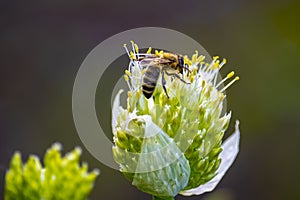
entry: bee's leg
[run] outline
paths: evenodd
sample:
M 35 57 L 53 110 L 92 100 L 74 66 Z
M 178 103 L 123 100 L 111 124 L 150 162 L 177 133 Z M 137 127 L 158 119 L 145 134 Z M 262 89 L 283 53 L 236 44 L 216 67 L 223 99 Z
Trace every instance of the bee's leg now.
M 164 71 L 166 70 L 162 69 L 162 85 L 167 97 L 169 98 L 169 95 L 168 94 L 165 86 L 166 82 L 164 75 Z
M 184 68 L 188 71 L 188 74 L 187 75 L 189 76 L 191 72 L 189 68 L 189 65 L 187 64 L 186 63 Z
M 178 74 L 174 73 L 168 73 L 166 70 L 166 74 L 169 76 L 174 76 L 186 84 L 191 84 L 187 82 L 181 78 Z

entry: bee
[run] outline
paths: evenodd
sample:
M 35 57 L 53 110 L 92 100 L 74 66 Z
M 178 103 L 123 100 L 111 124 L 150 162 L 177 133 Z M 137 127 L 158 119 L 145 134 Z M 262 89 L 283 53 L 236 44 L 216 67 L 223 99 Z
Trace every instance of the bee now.
M 145 73 L 142 78 L 142 90 L 144 95 L 148 100 L 153 94 L 155 89 L 160 75 L 161 75 L 162 86 L 167 97 L 169 98 L 165 85 L 166 85 L 165 75 L 166 75 L 178 78 L 178 79 L 187 84 L 189 84 L 189 83 L 182 79 L 179 74 L 183 74 L 183 70 L 185 69 L 189 71 L 189 66 L 186 64 L 184 64 L 184 60 L 183 56 L 178 54 L 166 52 L 162 53 L 158 55 L 154 54 L 145 55 L 147 56 L 140 58 L 140 65 L 146 68 Z

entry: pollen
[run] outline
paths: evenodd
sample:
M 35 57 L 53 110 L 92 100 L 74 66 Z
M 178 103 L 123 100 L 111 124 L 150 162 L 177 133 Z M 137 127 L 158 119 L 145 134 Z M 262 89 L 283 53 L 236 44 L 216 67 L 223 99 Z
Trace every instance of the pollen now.
M 136 92 L 137 98 L 140 98 L 141 96 L 141 91 L 139 90 Z
M 227 74 L 227 78 L 230 78 L 234 76 L 234 71 L 231 72 Z
M 212 70 L 218 69 L 220 67 L 219 62 L 219 60 L 217 60 L 212 64 L 211 69 Z
M 190 66 L 192 65 L 192 62 L 190 61 L 186 55 L 184 57 L 184 63 L 185 63 Z
M 131 72 L 129 70 L 125 70 L 125 74 L 128 76 L 132 76 Z
M 194 54 L 192 56 L 191 61 L 185 54 L 184 59 L 185 63 L 186 63 L 190 66 L 196 64 L 196 65 L 200 63 L 200 64 L 204 64 L 205 62 L 202 63 L 202 62 L 205 58 L 206 57 L 202 55 L 198 56 L 199 52 L 196 50 Z
M 214 56 L 213 59 L 215 62 L 218 58 L 219 60 L 219 56 Z
M 127 83 L 129 81 L 129 77 L 126 75 L 124 75 L 124 78 Z
M 153 48 L 149 47 L 146 53 L 147 54 L 151 54 L 152 49 Z
M 142 75 L 144 75 L 145 74 L 147 69 L 146 68 L 142 70 Z
M 132 97 L 133 95 L 131 91 L 128 91 L 127 95 L 128 93 L 128 97 Z
M 132 60 L 136 60 L 136 56 L 131 50 L 130 52 L 130 56 L 129 56 Z
M 137 54 L 139 53 L 139 50 L 138 45 L 134 43 L 134 47 Z
M 224 57 L 221 64 L 223 65 L 227 63 L 227 61 Z
M 190 82 L 193 82 L 195 78 L 193 77 L 195 76 L 190 76 Z
M 198 70 L 198 67 L 195 67 L 193 70 L 192 74 L 196 74 Z
M 155 50 L 155 55 L 158 57 L 162 57 L 163 53 L 162 49 L 161 51 Z

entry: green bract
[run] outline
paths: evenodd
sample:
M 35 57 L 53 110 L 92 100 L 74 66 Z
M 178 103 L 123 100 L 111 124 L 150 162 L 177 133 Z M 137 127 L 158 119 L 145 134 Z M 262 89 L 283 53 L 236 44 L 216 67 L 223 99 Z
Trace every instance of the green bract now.
M 152 55 L 149 49 L 146 54 L 139 54 L 137 45 L 133 43 L 133 51 L 128 53 L 131 60 L 124 79 L 128 82 L 129 89 L 126 109 L 121 107 L 119 101 L 121 90 L 118 94 L 113 105 L 112 124 L 115 145 L 113 151 L 115 161 L 120 165 L 120 169 L 127 178 L 139 189 L 154 196 L 164 199 L 172 198 L 180 192 L 184 195 L 201 194 L 214 188 L 225 172 L 232 163 L 238 151 L 239 136 L 233 137 L 227 143 L 226 151 L 222 152 L 222 139 L 230 121 L 231 113 L 222 115 L 223 104 L 225 97 L 224 90 L 239 78 L 237 77 L 222 89 L 218 89 L 222 83 L 233 76 L 233 72 L 228 74 L 226 78 L 221 81 L 217 82 L 218 70 L 226 63 L 225 59 L 220 63 L 218 57 L 214 57 L 211 63 L 204 63 L 204 56 L 193 55 L 191 61 L 185 56 L 185 63 L 189 65 L 190 71 L 183 70 L 182 77 L 188 84 L 175 77 L 165 75 L 166 85 L 169 98 L 165 94 L 159 78 L 152 98 L 146 99 L 142 92 L 142 86 L 143 76 L 147 67 L 140 65 L 141 60 L 151 54 L 151 57 L 163 58 L 163 52 L 156 52 Z M 220 152 L 224 155 L 224 163 L 221 159 Z M 206 182 L 210 188 L 203 188 Z M 226 165 L 220 167 L 221 162 Z M 239 134 L 237 125 L 237 131 L 235 135 Z M 217 173 L 222 176 L 216 177 Z M 197 190 L 198 186 L 201 191 Z
M 23 166 L 20 153 L 15 153 L 10 164 L 10 169 L 6 172 L 5 200 L 82 200 L 86 200 L 93 187 L 94 182 L 99 173 L 97 169 L 88 174 L 88 168 L 87 164 L 79 165 L 79 161 L 81 153 L 81 148 L 75 148 L 72 152 L 68 153 L 65 157 L 61 157 L 61 152 L 60 154 L 61 146 L 58 144 L 54 144 L 46 153 L 44 160 L 44 169 L 42 166 L 37 156 L 30 156 L 27 162 Z

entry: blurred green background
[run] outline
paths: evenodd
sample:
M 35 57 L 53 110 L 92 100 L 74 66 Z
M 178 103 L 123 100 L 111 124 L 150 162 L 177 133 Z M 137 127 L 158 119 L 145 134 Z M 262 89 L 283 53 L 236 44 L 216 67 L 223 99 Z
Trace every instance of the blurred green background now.
M 228 109 L 233 111 L 233 119 L 240 119 L 242 137 L 240 154 L 235 162 L 215 191 L 201 196 L 187 197 L 178 196 L 177 200 L 190 199 L 220 200 L 253 199 L 300 199 L 299 187 L 300 177 L 300 159 L 297 149 L 300 144 L 299 118 L 300 110 L 300 77 L 300 2 L 295 0 L 275 1 L 242 0 L 212 1 L 191 0 L 185 1 L 107 1 L 85 0 L 60 1 L 56 0 L 42 1 L 19 1 L 1 0 L 0 5 L 0 63 L 1 69 L 0 96 L 0 194 L 3 199 L 4 177 L 9 161 L 15 150 L 20 150 L 26 160 L 31 152 L 41 156 L 52 143 L 58 141 L 63 144 L 65 153 L 80 145 L 83 149 L 82 160 L 88 162 L 91 168 L 100 168 L 101 172 L 90 199 L 132 199 L 151 199 L 151 197 L 137 190 L 118 172 L 107 167 L 92 157 L 82 144 L 76 132 L 72 116 L 72 88 L 77 71 L 86 55 L 97 45 L 108 37 L 128 29 L 147 26 L 165 27 L 179 31 L 190 36 L 202 44 L 211 55 L 219 55 L 227 58 L 228 64 L 222 71 L 223 76 L 232 69 L 236 71 L 242 79 L 227 91 Z M 99 112 L 99 117 L 109 131 L 110 124 L 109 97 L 105 96 L 107 91 L 97 91 L 97 105 L 107 105 L 107 109 Z M 233 131 L 233 121 L 226 136 Z

